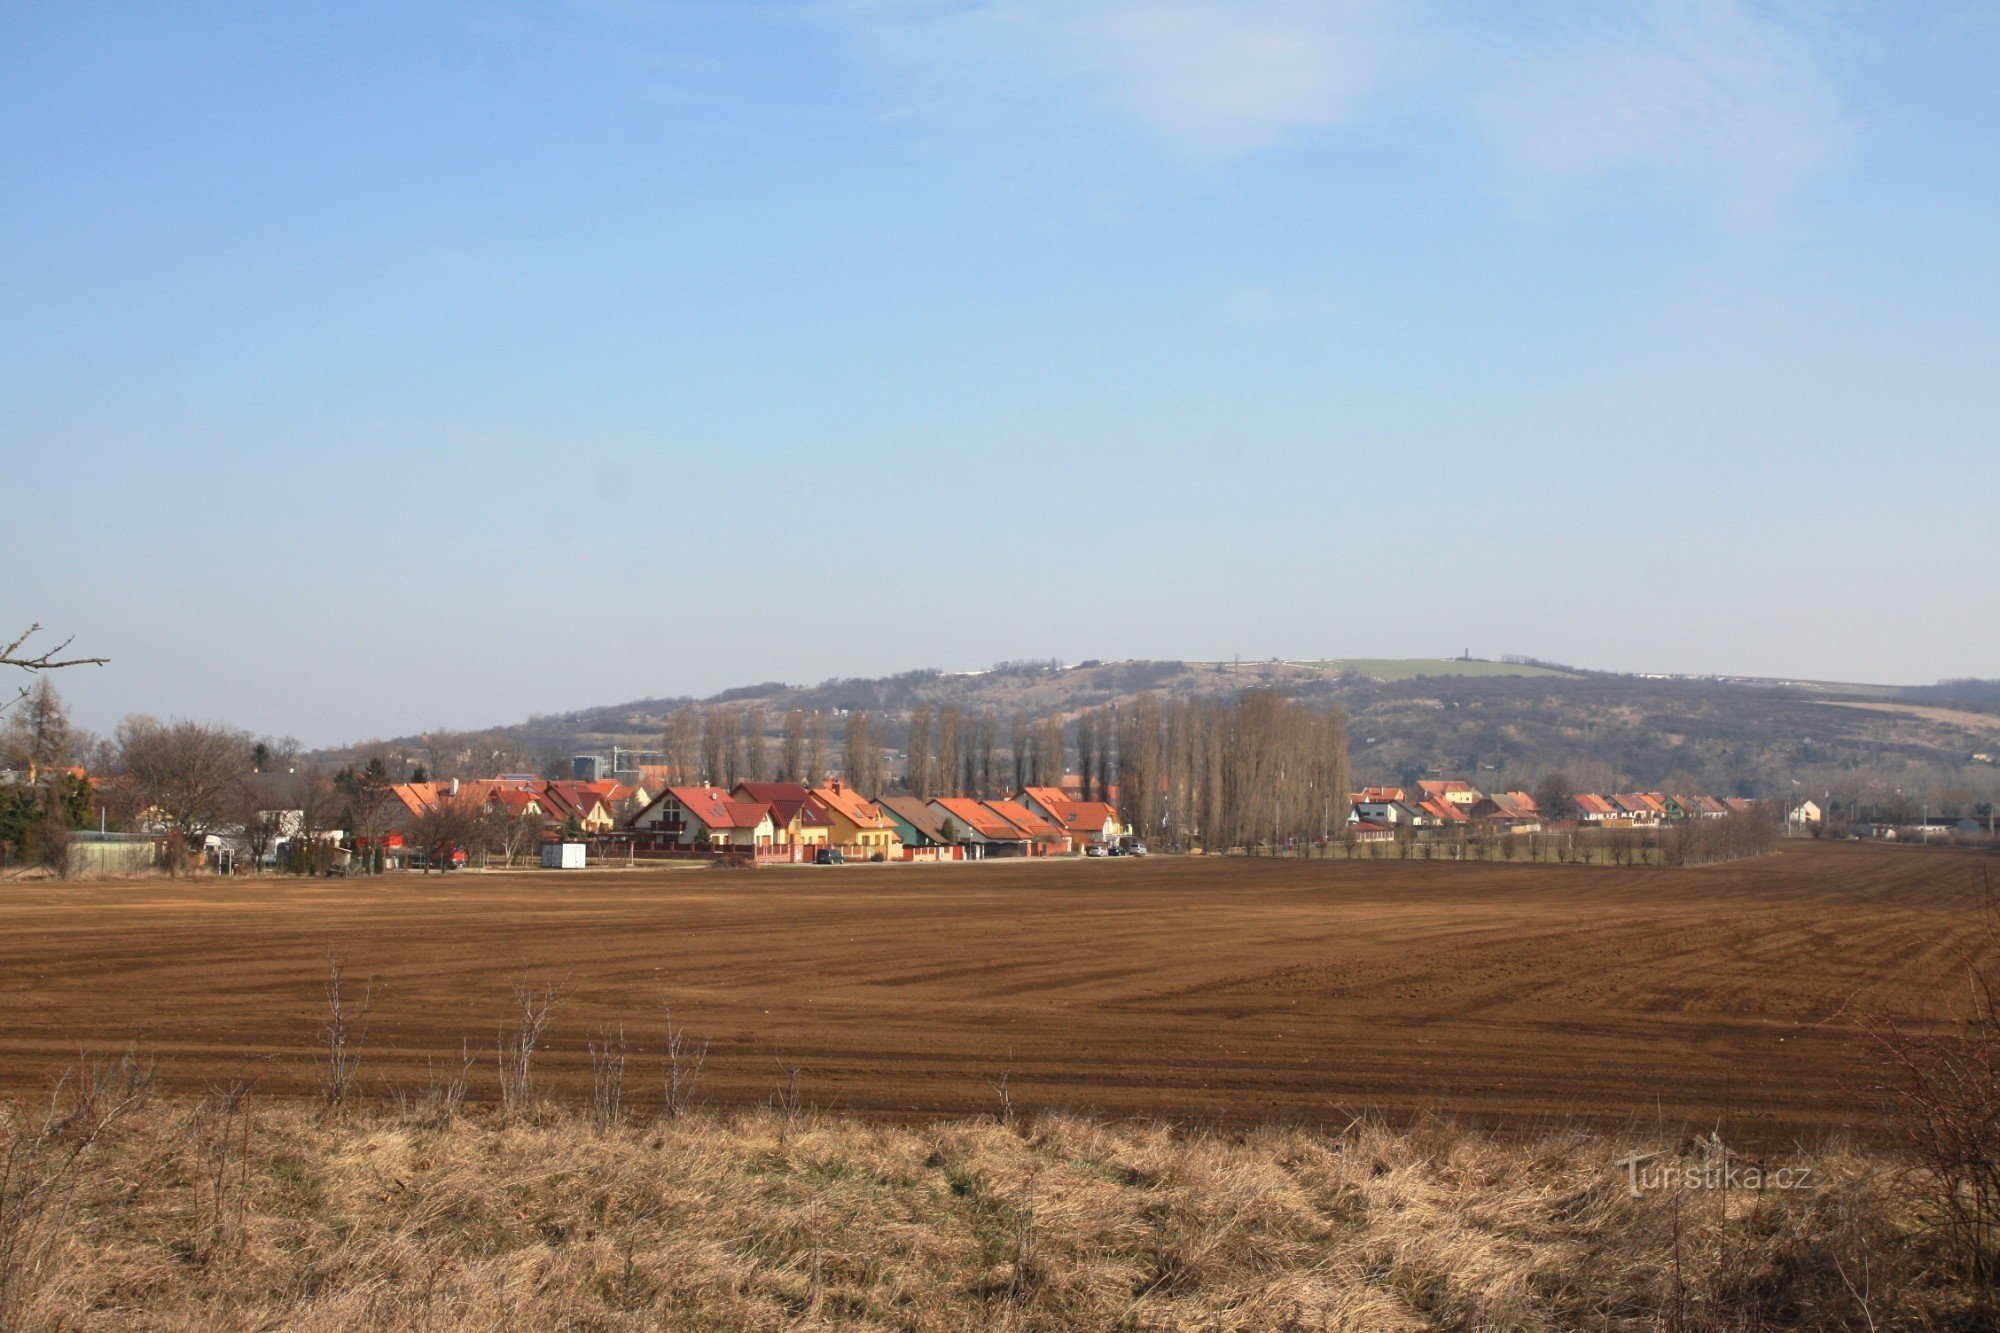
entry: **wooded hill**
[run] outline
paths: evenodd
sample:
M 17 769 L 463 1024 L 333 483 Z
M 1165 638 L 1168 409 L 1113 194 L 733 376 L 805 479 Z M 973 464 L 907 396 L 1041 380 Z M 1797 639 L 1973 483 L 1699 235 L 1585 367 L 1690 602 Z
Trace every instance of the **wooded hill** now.
M 1471 778 L 1485 788 L 1527 787 L 1541 773 L 1560 768 L 1589 789 L 1674 788 L 1761 797 L 1902 791 L 1912 799 L 1972 805 L 2000 794 L 2000 686 L 1980 680 L 1911 687 L 1734 678 L 1623 675 L 1534 663 L 1355 659 L 1319 662 L 1202 663 L 1170 661 L 1015 662 L 976 672 L 912 671 L 882 678 L 832 680 L 808 687 L 767 681 L 704 698 L 662 697 L 538 718 L 486 731 L 400 738 L 326 752 L 335 761 L 375 753 L 443 775 L 453 770 L 566 767 L 569 755 L 657 745 L 670 715 L 687 707 L 731 705 L 761 709 L 773 733 L 791 709 L 826 713 L 836 754 L 845 714 L 866 710 L 876 739 L 900 757 L 911 711 L 922 704 L 996 715 L 1004 738 L 1011 720 L 1130 705 L 1141 697 L 1210 698 L 1268 686 L 1311 705 L 1339 704 L 1347 713 L 1355 782 L 1398 782 L 1433 773 Z

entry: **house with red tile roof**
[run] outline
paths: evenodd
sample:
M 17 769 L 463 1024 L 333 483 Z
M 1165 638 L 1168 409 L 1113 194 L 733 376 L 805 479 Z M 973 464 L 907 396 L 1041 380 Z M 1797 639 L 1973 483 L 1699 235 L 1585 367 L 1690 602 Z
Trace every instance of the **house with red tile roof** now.
M 683 847 L 756 847 L 773 845 L 775 830 L 769 804 L 734 800 L 730 792 L 720 788 L 701 786 L 668 787 L 629 820 L 626 826 L 638 832 L 651 832 Z
M 1046 820 L 1019 802 L 1011 800 L 993 800 L 983 803 L 990 809 L 1021 830 L 1028 837 L 1030 856 L 1067 855 L 1071 848 L 1070 838 L 1058 825 Z
M 1468 783 L 1460 780 L 1427 780 L 1419 782 L 1418 786 L 1424 799 L 1440 800 L 1461 807 L 1468 807 L 1478 802 L 1482 794 Z
M 1061 807 L 1081 798 L 1072 796 L 1060 787 L 1034 786 L 1024 786 L 1011 798 L 1050 823 L 1059 823 Z
M 935 798 L 928 806 L 937 815 L 947 834 L 978 856 L 1024 856 L 1029 854 L 1030 838 L 1023 830 L 979 801 L 969 798 Z
M 1070 838 L 1072 850 L 1080 852 L 1091 845 L 1114 846 L 1127 831 L 1115 807 L 1106 802 L 1079 802 L 1066 803 L 1058 813 L 1061 828 Z
M 1615 819 L 1619 817 L 1616 807 L 1603 796 L 1592 793 L 1577 793 L 1572 797 L 1579 821 L 1590 823 L 1601 823 L 1608 819 Z
M 744 782 L 737 783 L 731 794 L 736 800 L 768 804 L 771 808 L 777 846 L 825 846 L 830 842 L 833 832 L 832 821 L 812 798 L 811 791 L 802 784 L 781 782 Z
M 871 859 L 878 856 L 888 860 L 901 859 L 901 843 L 894 824 L 869 801 L 838 777 L 821 786 L 811 789 L 810 799 L 827 821 L 831 843 Z

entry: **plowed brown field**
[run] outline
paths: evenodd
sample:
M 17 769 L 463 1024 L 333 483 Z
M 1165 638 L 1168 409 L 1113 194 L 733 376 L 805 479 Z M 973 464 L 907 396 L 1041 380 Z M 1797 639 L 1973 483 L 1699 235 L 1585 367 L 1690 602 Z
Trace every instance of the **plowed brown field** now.
M 142 1042 L 171 1084 L 242 1076 L 273 1092 L 310 1088 L 323 959 L 330 947 L 377 987 L 363 1077 L 373 1091 L 421 1078 L 425 1058 L 481 1054 L 474 1095 L 485 1092 L 512 976 L 573 979 L 545 1046 L 548 1077 L 575 1088 L 588 1083 L 586 1037 L 604 1023 L 626 1025 L 633 1091 L 656 1100 L 661 999 L 714 1044 L 705 1096 L 723 1105 L 767 1098 L 796 1066 L 802 1098 L 825 1107 L 903 1117 L 993 1109 L 1004 1070 L 1019 1103 L 1241 1123 L 1270 1119 L 1342 1123 L 1354 1110 L 1439 1108 L 1514 1126 L 1567 1117 L 1696 1123 L 1761 1138 L 1866 1122 L 1867 1051 L 1837 1011 L 1856 994 L 1874 1011 L 1936 1013 L 1958 949 L 1981 948 L 1979 858 L 1942 851 L 1802 843 L 1754 862 L 1683 871 L 1477 864 L 1164 859 L 1027 864 L 659 871 L 0 887 L 0 1088 L 36 1087 L 78 1052 Z

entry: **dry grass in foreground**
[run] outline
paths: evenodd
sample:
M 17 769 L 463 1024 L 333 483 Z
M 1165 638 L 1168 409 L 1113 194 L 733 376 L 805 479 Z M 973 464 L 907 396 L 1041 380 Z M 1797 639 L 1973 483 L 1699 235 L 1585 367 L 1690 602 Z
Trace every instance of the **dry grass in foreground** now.
M 0 1329 L 707 1328 L 1857 1328 L 1988 1327 L 1979 1298 L 1918 1229 L 1902 1180 L 1878 1157 L 1834 1147 L 1760 1169 L 1811 1167 L 1804 1189 L 1660 1186 L 1660 1169 L 1715 1167 L 1716 1144 L 1631 1142 L 1578 1130 L 1521 1143 L 1432 1120 L 1401 1131 L 1363 1121 L 1336 1135 L 1272 1128 L 1230 1138 L 1051 1115 L 1012 1125 L 1001 1117 L 896 1128 L 816 1114 L 785 1098 L 757 1111 L 631 1121 L 603 1102 L 576 1112 L 540 1103 L 514 1114 L 462 1112 L 449 1076 L 403 1107 L 345 1110 L 258 1099 L 239 1088 L 166 1098 L 129 1062 L 88 1071 L 0 1126 Z M 1644 1166 L 1656 1185 L 1633 1197 L 1625 1154 L 1665 1147 Z

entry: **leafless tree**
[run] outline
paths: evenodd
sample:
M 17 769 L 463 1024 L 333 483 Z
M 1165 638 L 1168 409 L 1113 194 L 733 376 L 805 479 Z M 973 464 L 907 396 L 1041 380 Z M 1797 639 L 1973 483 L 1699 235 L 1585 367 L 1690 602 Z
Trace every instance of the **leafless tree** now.
M 27 647 L 29 640 L 42 631 L 42 626 L 37 622 L 0 650 L 0 666 L 10 666 L 32 674 L 84 665 L 105 665 L 109 659 L 98 657 L 62 658 L 73 641 L 74 635 L 46 650 L 32 651 Z M 27 697 L 31 687 L 22 687 L 13 698 L 0 703 L 0 713 L 4 713 L 21 699 Z
M 1037 732 L 1039 740 L 1035 747 L 1033 774 L 1034 785 L 1054 787 L 1061 783 L 1065 770 L 1065 760 L 1062 717 L 1057 713 L 1044 719 Z
M 327 1107 L 336 1111 L 345 1107 L 353 1091 L 360 1066 L 362 1046 L 374 999 L 372 978 L 367 981 L 360 1004 L 355 1006 L 345 994 L 342 958 L 330 949 L 326 956 L 325 1006 L 319 1034 L 322 1053 L 321 1084 L 322 1096 Z
M 779 781 L 797 783 L 805 781 L 805 760 L 808 720 L 803 710 L 794 709 L 787 711 L 782 730 L 779 751 Z
M 934 712 L 931 703 L 921 701 L 911 711 L 906 748 L 907 762 L 905 773 L 905 785 L 909 792 L 920 799 L 928 800 L 934 793 L 933 771 L 933 724 Z
M 702 736 L 702 781 L 712 786 L 727 787 L 733 786 L 739 748 L 739 723 L 734 709 L 726 706 L 714 706 L 704 710 Z
M 667 718 L 660 741 L 663 758 L 670 782 L 676 785 L 698 782 L 702 763 L 702 716 L 694 707 L 684 707 L 673 712 Z
M 427 851 L 429 863 L 426 868 L 443 868 L 451 864 L 457 853 L 470 851 L 481 845 L 483 812 L 480 804 L 468 796 L 442 795 L 412 821 L 410 837 L 413 845 Z
M 960 707 L 954 704 L 946 704 L 938 715 L 935 751 L 935 781 L 938 791 L 948 795 L 964 795 L 967 790 L 963 773 L 964 716 Z
M 744 709 L 742 715 L 743 768 L 740 776 L 743 780 L 760 781 L 769 779 L 765 711 L 761 706 L 752 704 Z
M 182 720 L 163 724 L 149 717 L 133 716 L 122 721 L 117 731 L 118 763 L 139 808 L 174 839 L 169 868 L 183 869 L 187 846 L 204 836 L 229 816 L 249 767 L 247 736 L 227 727 Z
M 978 793 L 982 796 L 993 796 L 996 776 L 995 757 L 997 738 L 997 714 L 990 708 L 985 710 L 979 718 L 974 752 L 977 757 L 976 784 Z
M 542 840 L 545 822 L 542 816 L 526 809 L 516 815 L 497 802 L 487 804 L 482 816 L 486 843 L 500 851 L 505 868 L 512 868 L 517 858 L 525 855 L 532 857 Z
M 871 800 L 880 795 L 884 774 L 883 752 L 875 735 L 870 715 L 864 710 L 853 710 L 848 715 L 844 747 L 843 773 L 849 785 Z
M 804 765 L 804 772 L 799 781 L 808 786 L 816 786 L 824 776 L 828 747 L 828 726 L 826 714 L 816 709 L 811 716 L 807 731 Z
M 1082 799 L 1087 800 L 1100 800 L 1097 778 L 1096 759 L 1096 735 L 1098 719 L 1095 710 L 1084 710 L 1077 719 L 1078 767 Z

